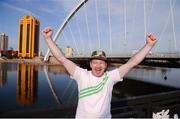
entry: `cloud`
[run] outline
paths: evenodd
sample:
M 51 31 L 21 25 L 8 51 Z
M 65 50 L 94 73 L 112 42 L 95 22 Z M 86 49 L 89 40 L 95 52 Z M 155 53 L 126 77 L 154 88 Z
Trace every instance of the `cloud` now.
M 55 0 L 55 3 L 56 1 L 58 5 L 61 5 L 58 7 L 64 8 L 62 9 L 66 12 L 70 12 L 78 3 L 78 1 L 74 0 Z
M 46 14 L 52 15 L 54 17 L 60 17 L 60 18 L 65 15 L 65 16 L 69 14 L 67 13 L 70 13 L 73 8 L 78 4 L 78 1 L 74 0 L 47 0 L 42 3 L 39 3 L 38 10 Z
M 51 6 L 51 8 L 47 6 L 41 5 L 39 8 L 39 10 L 45 12 L 49 14 L 53 14 L 56 15 L 55 12 L 57 9 L 56 8 L 52 8 Z
M 32 11 L 18 7 L 17 7 L 14 5 L 9 4 L 4 2 L 1 2 L 2 5 L 9 8 L 22 13 L 34 16 L 39 16 L 35 14 L 32 12 Z

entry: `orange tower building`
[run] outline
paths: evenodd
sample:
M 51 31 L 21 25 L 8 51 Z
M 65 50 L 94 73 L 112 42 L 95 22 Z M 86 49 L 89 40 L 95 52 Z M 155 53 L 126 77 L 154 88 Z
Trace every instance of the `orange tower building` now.
M 38 56 L 39 52 L 39 38 L 40 24 L 39 20 L 36 19 L 32 16 L 24 16 L 19 22 L 18 40 L 18 57 L 25 58 L 32 58 L 36 56 Z

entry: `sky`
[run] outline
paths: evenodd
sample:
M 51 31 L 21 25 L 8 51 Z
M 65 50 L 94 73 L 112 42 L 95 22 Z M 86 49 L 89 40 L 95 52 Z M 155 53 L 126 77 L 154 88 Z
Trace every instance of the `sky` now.
M 180 53 L 180 26 L 179 22 L 180 16 L 180 0 L 88 0 L 71 19 L 66 26 L 63 31 L 58 38 L 57 43 L 58 47 L 62 48 L 63 52 L 67 46 L 72 47 L 74 51 L 74 55 L 89 56 L 93 50 L 103 50 L 110 56 L 118 56 L 122 55 L 131 54 L 135 52 L 141 48 L 145 43 L 145 37 L 149 32 L 153 32 L 158 38 L 158 42 L 152 50 L 152 53 L 158 54 L 159 53 Z M 81 1 L 77 0 L 0 0 L 0 32 L 4 32 L 9 38 L 9 48 L 13 48 L 14 50 L 18 50 L 18 27 L 19 21 L 23 16 L 27 15 L 31 15 L 40 21 L 40 31 L 42 31 L 45 27 L 50 26 L 54 29 L 53 38 L 63 21 L 77 4 Z M 46 43 L 43 37 L 40 33 L 40 51 L 44 54 L 46 54 L 48 48 Z

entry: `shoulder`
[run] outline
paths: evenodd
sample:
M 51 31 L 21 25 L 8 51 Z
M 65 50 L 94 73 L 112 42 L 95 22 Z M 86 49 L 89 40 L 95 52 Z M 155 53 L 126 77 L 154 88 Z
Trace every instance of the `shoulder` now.
M 87 76 L 89 73 L 90 72 L 86 69 L 84 69 L 78 66 L 76 66 L 75 68 L 74 75 L 73 73 L 72 78 L 77 80 L 81 78 L 82 77 Z
M 78 66 L 76 66 L 75 71 L 75 73 L 86 74 L 87 75 L 91 72 L 86 69 L 82 68 Z
M 122 81 L 123 80 L 121 76 L 120 75 L 119 70 L 120 69 L 116 68 L 115 69 L 108 71 L 107 72 L 109 78 L 114 81 Z
M 107 73 L 109 76 L 119 73 L 119 72 L 118 68 L 117 68 L 107 71 Z

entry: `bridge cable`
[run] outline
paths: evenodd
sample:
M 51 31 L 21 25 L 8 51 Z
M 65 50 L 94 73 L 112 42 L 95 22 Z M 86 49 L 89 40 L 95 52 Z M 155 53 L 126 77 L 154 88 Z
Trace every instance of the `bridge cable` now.
M 126 19 L 127 21 L 127 17 L 126 13 L 127 15 L 126 8 L 126 0 L 124 0 L 124 41 L 125 39 L 124 44 L 124 45 L 126 49 L 127 41 L 127 24 Z
M 135 2 L 134 9 L 133 13 L 134 11 L 133 18 L 133 22 L 132 25 L 133 23 L 131 30 L 132 28 L 132 34 L 134 34 L 135 28 L 135 17 L 137 16 L 136 13 L 137 15 L 136 9 L 137 11 L 137 0 Z M 134 39 L 133 36 L 134 35 L 131 35 L 131 39 Z
M 146 21 L 146 2 L 145 1 L 147 0 L 144 0 L 143 4 L 144 3 L 143 7 L 144 5 L 143 9 L 144 7 L 144 39 L 146 39 L 147 32 L 147 28 L 146 24 L 147 26 Z
M 92 54 L 92 44 L 90 36 L 90 32 L 88 23 L 87 12 L 87 8 L 85 7 L 87 7 L 85 3 L 84 7 L 84 11 L 86 24 L 87 31 L 89 42 L 90 51 Z
M 66 33 L 65 35 L 63 31 L 62 33 L 62 37 L 64 37 L 65 41 L 68 46 L 70 46 L 70 43 L 66 36 Z
M 74 36 L 71 28 L 69 24 L 66 26 L 69 28 L 71 36 L 72 36 L 72 39 L 75 45 L 75 48 L 78 54 L 79 55 L 80 55 L 77 45 L 77 43 Z
M 174 42 L 175 51 L 177 51 L 177 47 L 176 38 L 175 30 L 174 17 L 174 13 L 172 5 L 172 1 L 171 3 L 172 0 L 169 0 L 170 7 L 171 17 L 172 24 L 173 30 L 172 28 L 173 32 L 173 36 Z
M 76 19 L 76 25 L 79 27 L 77 27 L 80 41 L 81 42 L 82 50 L 80 54 L 80 56 L 83 51 L 84 53 L 84 44 L 83 46 L 84 43 L 82 39 L 82 33 L 80 29 L 80 25 L 77 19 L 78 18 L 74 18 Z
M 97 0 L 95 0 L 95 4 L 96 16 L 97 27 L 98 39 L 98 43 L 99 47 L 97 48 L 101 49 L 100 35 L 99 30 L 99 23 L 98 14 L 98 10 L 97 6 L 98 8 L 97 4 Z
M 109 21 L 108 19 L 109 25 L 109 33 L 110 45 L 109 44 L 110 49 L 110 53 L 112 53 L 112 36 L 111 23 L 111 9 L 110 0 L 108 0 L 108 15 Z
M 150 21 L 151 15 L 152 15 L 154 6 L 155 0 L 152 0 L 152 3 L 151 10 L 147 19 L 147 28 L 149 28 Z
M 169 10 L 169 13 L 165 24 L 159 36 L 159 43 L 162 38 L 162 36 L 167 28 L 170 17 L 171 14 Z M 172 8 L 174 8 L 175 2 L 174 2 L 172 6 Z M 157 43 L 157 45 L 158 45 L 158 44 Z

